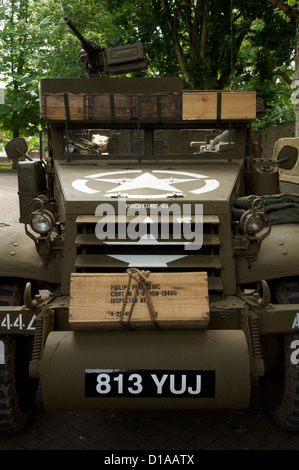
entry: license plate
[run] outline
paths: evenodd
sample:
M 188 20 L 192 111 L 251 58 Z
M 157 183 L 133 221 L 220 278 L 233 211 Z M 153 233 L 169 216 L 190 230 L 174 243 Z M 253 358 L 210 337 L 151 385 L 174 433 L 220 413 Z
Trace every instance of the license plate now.
M 85 396 L 88 397 L 174 397 L 195 398 L 211 398 L 215 397 L 215 371 L 211 370 L 140 370 L 106 369 L 87 369 L 85 372 Z

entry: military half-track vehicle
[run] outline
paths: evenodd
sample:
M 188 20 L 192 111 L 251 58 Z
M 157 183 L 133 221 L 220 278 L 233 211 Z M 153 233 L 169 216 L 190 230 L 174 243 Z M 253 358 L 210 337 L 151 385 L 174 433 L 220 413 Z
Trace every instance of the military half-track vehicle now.
M 256 115 L 256 95 L 252 92 L 183 91 L 180 78 L 127 78 L 94 76 L 95 68 L 84 58 L 92 74 L 86 78 L 43 79 L 40 83 L 40 112 L 48 127 L 48 156 L 39 160 L 20 160 L 18 164 L 20 223 L 0 225 L 1 286 L 0 295 L 0 431 L 13 431 L 23 427 L 34 405 L 39 383 L 45 408 L 49 410 L 88 409 L 245 409 L 250 403 L 252 379 L 259 379 L 265 402 L 275 422 L 283 429 L 298 430 L 299 276 L 299 216 L 297 195 L 279 193 L 279 168 L 290 168 L 296 164 L 297 150 L 284 146 L 276 161 L 250 157 L 250 124 Z M 143 60 L 138 43 L 130 51 L 117 48 L 97 62 L 105 69 L 107 63 L 118 64 Z M 7 153 L 14 159 L 26 155 L 27 145 L 21 138 L 7 144 Z

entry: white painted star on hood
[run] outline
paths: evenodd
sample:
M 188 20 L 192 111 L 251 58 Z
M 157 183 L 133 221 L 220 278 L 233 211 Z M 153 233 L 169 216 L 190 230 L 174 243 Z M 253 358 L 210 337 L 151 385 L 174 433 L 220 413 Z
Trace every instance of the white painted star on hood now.
M 160 179 L 153 175 L 147 172 L 142 174 L 129 181 L 120 182 L 117 186 L 107 191 L 107 193 L 115 192 L 116 189 L 121 192 L 126 191 L 140 189 L 152 189 L 168 191 L 172 192 L 175 191 L 180 192 L 182 191 L 174 187 L 172 182 L 172 180 L 170 185 L 169 182 L 164 179 Z M 183 182 L 192 181 L 189 179 L 174 179 L 175 184 Z
M 188 255 L 169 255 L 165 254 L 153 255 L 155 254 L 147 255 L 124 255 L 115 255 L 109 254 L 108 256 L 128 264 L 128 267 L 168 267 L 168 263 L 178 260 L 187 256 Z M 156 245 L 160 244 L 169 245 L 168 242 L 162 243 L 157 241 L 155 237 L 151 234 L 146 234 L 141 237 L 137 245 L 142 244 L 152 244 Z M 109 245 L 118 244 L 117 242 L 104 242 Z M 135 242 L 126 242 L 125 244 L 131 245 L 131 244 L 135 245 Z M 171 244 L 177 244 L 179 243 L 169 243 Z

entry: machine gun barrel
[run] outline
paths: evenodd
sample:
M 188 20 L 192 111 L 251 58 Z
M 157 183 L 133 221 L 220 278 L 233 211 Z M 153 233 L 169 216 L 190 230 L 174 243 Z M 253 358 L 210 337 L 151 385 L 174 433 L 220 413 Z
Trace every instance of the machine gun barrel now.
M 148 64 L 144 57 L 143 45 L 140 41 L 133 44 L 127 44 L 123 46 L 118 46 L 106 48 L 101 47 L 91 41 L 85 39 L 72 22 L 68 16 L 64 16 L 64 21 L 80 41 L 82 46 L 83 50 L 79 52 L 79 61 L 84 61 L 86 70 L 90 76 L 94 76 L 101 72 L 104 72 L 109 75 L 115 75 L 123 73 L 135 72 L 147 69 Z
M 63 17 L 64 21 L 73 32 L 78 39 L 80 40 L 82 47 L 88 55 L 88 56 L 92 57 L 96 55 L 101 51 L 101 47 L 84 38 L 83 36 L 69 18 L 68 16 Z

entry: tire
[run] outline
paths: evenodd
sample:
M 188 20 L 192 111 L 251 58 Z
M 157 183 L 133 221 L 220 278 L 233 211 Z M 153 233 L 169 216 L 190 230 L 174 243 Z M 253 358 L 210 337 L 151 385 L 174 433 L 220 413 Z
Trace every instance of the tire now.
M 287 333 L 289 334 L 270 335 L 262 338 L 262 345 L 265 359 L 266 371 L 264 375 L 260 380 L 262 395 L 265 405 L 273 421 L 281 430 L 294 431 L 299 431 L 299 366 L 298 361 L 294 361 L 294 349 L 298 348 L 299 341 L 299 333 Z M 277 284 L 274 293 L 276 303 L 299 303 L 299 285 L 297 280 L 289 280 L 289 281 Z M 292 343 L 297 340 L 298 343 Z
M 0 433 L 7 433 L 21 430 L 26 424 L 34 407 L 37 395 L 39 379 L 33 379 L 28 376 L 29 366 L 29 362 L 31 358 L 32 337 L 28 337 L 20 334 L 21 335 L 0 335 Z M 12 280 L 3 280 L 0 284 L 0 305 L 21 305 L 22 301 L 24 285 L 18 281 Z

